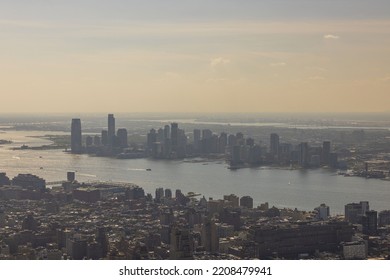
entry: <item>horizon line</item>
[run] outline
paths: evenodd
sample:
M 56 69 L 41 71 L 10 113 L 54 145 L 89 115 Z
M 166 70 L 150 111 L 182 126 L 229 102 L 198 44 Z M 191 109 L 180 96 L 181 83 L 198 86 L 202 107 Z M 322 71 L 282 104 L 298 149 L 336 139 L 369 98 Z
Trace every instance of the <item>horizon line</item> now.
M 201 111 L 194 111 L 186 112 L 174 111 L 170 112 L 164 111 L 158 112 L 160 111 L 120 111 L 111 110 L 107 111 L 83 112 L 76 111 L 64 112 L 47 112 L 43 111 L 39 112 L 0 112 L 0 115 L 48 115 L 46 114 L 55 115 L 66 115 L 77 114 L 81 115 L 104 114 L 180 114 L 184 115 L 197 114 L 205 114 L 209 115 L 218 114 L 239 114 L 241 115 L 246 114 L 250 115 L 257 114 L 320 114 L 318 115 L 325 114 L 390 114 L 390 110 L 384 111 L 320 111 L 322 112 L 314 111 L 257 111 L 258 112 L 251 111 L 247 112 L 237 111 L 233 112 L 223 111 L 214 111 L 216 112 L 208 111 L 207 112 Z

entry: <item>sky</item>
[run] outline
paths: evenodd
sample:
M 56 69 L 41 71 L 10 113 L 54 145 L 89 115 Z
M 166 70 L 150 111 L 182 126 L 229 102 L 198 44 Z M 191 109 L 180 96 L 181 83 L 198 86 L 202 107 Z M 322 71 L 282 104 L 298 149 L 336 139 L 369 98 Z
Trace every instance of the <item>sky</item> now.
M 46 113 L 101 112 L 341 112 L 390 112 L 390 1 L 332 0 L 163 0 L 1 0 L 0 5 L 0 94 L 3 113 L 36 112 Z

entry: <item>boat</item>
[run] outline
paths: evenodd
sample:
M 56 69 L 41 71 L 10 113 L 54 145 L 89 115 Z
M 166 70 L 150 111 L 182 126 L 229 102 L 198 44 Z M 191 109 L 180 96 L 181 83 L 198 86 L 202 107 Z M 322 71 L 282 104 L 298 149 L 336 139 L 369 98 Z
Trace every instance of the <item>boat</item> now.
M 146 171 L 151 171 L 151 169 L 149 168 L 147 168 Z

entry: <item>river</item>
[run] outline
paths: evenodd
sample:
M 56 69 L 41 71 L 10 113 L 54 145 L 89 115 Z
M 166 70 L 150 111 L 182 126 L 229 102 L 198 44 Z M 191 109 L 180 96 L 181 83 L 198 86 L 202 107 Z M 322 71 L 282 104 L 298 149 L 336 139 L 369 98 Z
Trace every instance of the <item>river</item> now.
M 248 195 L 253 197 L 255 206 L 265 202 L 278 207 L 298 208 L 300 210 L 311 210 L 323 203 L 329 204 L 331 214 L 344 214 L 344 204 L 366 200 L 370 202 L 370 208 L 378 211 L 390 209 L 390 182 L 381 180 L 338 176 L 335 172 L 324 169 L 306 170 L 289 170 L 266 168 L 248 168 L 236 170 L 229 170 L 224 162 L 196 162 L 142 159 L 117 159 L 68 154 L 61 150 L 12 150 L 11 147 L 18 147 L 24 144 L 31 146 L 38 146 L 51 143 L 47 140 L 27 137 L 49 134 L 49 132 L 31 131 L 6 131 L 0 134 L 0 139 L 11 140 L 15 143 L 0 147 L 0 172 L 6 172 L 10 178 L 20 173 L 30 173 L 40 176 L 49 182 L 54 181 L 65 180 L 67 171 L 76 171 L 76 179 L 83 182 L 96 180 L 130 182 L 137 184 L 154 195 L 155 188 L 159 187 L 175 189 L 180 189 L 184 192 L 194 191 L 202 194 L 207 198 L 211 197 L 215 199 L 222 198 L 224 194 Z

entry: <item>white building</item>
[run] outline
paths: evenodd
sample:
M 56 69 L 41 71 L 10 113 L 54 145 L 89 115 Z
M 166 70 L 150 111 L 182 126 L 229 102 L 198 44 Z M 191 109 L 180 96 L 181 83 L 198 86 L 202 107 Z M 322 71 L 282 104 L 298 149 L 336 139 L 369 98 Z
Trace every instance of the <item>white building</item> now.
M 323 203 L 319 207 L 315 208 L 315 211 L 317 211 L 317 216 L 315 217 L 319 220 L 327 220 L 330 215 L 330 211 L 329 206 Z

